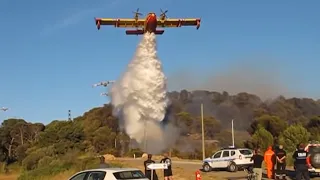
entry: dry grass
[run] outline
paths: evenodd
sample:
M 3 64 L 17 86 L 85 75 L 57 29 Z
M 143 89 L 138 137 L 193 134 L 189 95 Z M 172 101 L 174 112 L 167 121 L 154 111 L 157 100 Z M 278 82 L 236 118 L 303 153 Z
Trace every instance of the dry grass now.
M 48 180 L 62 180 L 70 178 L 70 177 L 77 172 L 73 171 L 66 171 L 64 172 L 63 172 L 59 174 L 49 178 L 46 179 Z
M 1 180 L 17 180 L 17 179 L 19 175 L 18 173 L 14 174 L 8 174 L 10 175 L 1 174 L 0 177 Z

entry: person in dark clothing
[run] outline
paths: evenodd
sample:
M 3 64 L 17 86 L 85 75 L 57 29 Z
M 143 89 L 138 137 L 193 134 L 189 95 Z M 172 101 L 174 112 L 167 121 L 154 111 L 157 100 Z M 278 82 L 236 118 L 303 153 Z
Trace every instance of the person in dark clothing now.
M 283 146 L 281 145 L 279 145 L 279 149 L 276 152 L 276 168 L 277 174 L 281 175 L 279 176 L 286 175 L 286 170 L 285 172 L 286 166 L 286 151 L 283 150 Z M 282 178 L 284 178 L 283 176 Z
M 164 169 L 164 179 L 167 180 L 173 180 L 172 166 L 172 162 L 170 158 L 169 159 L 167 152 L 166 154 L 165 152 L 164 157 L 160 162 L 161 163 L 165 163 L 169 166 L 168 167 L 167 169 Z
M 308 170 L 307 160 L 308 156 L 309 156 L 307 151 L 304 150 L 304 145 L 302 144 L 300 144 L 298 150 L 294 152 L 293 156 L 292 156 L 295 161 L 295 162 L 296 180 L 302 180 L 302 175 L 304 180 L 310 180 L 310 176 Z
M 144 160 L 145 174 L 145 176 L 149 179 L 151 179 L 153 173 L 153 180 L 158 180 L 158 177 L 155 170 L 154 170 L 152 174 L 152 170 L 148 168 L 149 165 L 153 163 L 154 163 L 156 162 L 152 160 L 152 155 L 150 154 L 148 154 L 148 158 L 145 162 Z
M 264 156 L 261 155 L 261 153 L 260 149 L 256 149 L 255 152 L 255 154 L 251 157 L 250 161 L 253 161 L 253 171 L 256 175 L 257 174 L 256 180 L 261 180 L 262 178 L 262 163 L 264 160 Z
M 104 156 L 100 156 L 100 166 L 99 164 L 100 168 L 109 168 L 110 167 L 109 164 L 106 163 L 105 160 Z

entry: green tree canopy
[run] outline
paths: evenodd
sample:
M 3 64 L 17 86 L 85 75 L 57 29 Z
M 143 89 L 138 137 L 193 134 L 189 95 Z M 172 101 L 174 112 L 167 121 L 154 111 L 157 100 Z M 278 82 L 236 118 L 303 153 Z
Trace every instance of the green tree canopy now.
M 279 143 L 283 144 L 283 145 L 287 151 L 291 152 L 295 151 L 296 147 L 299 143 L 307 143 L 310 137 L 310 133 L 308 132 L 306 128 L 305 128 L 300 124 L 295 124 L 297 125 L 292 125 L 282 132 L 279 138 Z
M 252 139 L 253 144 L 257 147 L 261 148 L 262 150 L 266 150 L 268 146 L 273 145 L 274 139 L 271 133 L 265 129 L 262 125 L 258 125 L 258 127 L 255 133 L 253 134 Z
M 288 124 L 287 122 L 283 120 L 276 116 L 267 115 L 263 115 L 259 117 L 251 124 L 251 125 L 248 131 L 249 131 L 250 134 L 254 134 L 256 131 L 259 125 L 261 125 L 265 129 L 271 133 L 274 137 L 278 137 L 282 131 L 283 131 L 287 128 Z
M 205 137 L 212 139 L 214 138 L 216 134 L 220 132 L 222 127 L 221 128 L 221 123 L 213 117 L 211 116 L 207 117 L 204 117 L 204 129 Z M 201 133 L 202 128 L 201 125 L 201 118 L 198 118 L 198 120 L 195 127 L 197 132 Z

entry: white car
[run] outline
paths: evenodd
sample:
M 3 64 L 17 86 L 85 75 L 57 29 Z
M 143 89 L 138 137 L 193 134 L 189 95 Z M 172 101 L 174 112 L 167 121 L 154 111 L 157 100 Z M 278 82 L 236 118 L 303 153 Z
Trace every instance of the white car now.
M 203 160 L 203 169 L 206 173 L 214 169 L 226 169 L 231 172 L 235 172 L 239 169 L 246 168 L 254 163 L 250 160 L 253 155 L 253 151 L 251 149 L 243 148 L 226 148 L 218 151 L 210 158 L 207 158 Z
M 138 169 L 132 168 L 102 168 L 100 169 L 95 169 L 85 170 L 77 173 L 72 176 L 69 180 L 149 180 L 144 174 L 143 172 Z

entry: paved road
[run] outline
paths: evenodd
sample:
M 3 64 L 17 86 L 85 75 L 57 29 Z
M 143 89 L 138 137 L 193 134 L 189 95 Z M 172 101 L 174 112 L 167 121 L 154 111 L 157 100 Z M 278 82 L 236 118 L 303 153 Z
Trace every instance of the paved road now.
M 215 171 L 211 172 L 202 172 L 203 178 L 201 179 L 212 179 L 213 176 L 216 177 L 214 179 L 222 179 L 235 180 L 239 180 L 246 179 L 246 174 L 244 171 L 240 171 L 232 173 L 231 172 L 223 171 Z M 200 161 L 196 161 L 178 160 L 172 160 L 172 162 L 174 168 L 176 164 L 180 170 L 187 172 L 194 172 L 197 170 L 202 168 L 202 162 Z M 129 164 L 136 165 L 141 164 L 145 160 L 141 158 L 132 159 L 134 158 L 121 158 L 121 162 L 122 161 L 132 162 Z M 291 168 L 289 168 L 287 180 L 291 180 L 294 175 L 294 173 Z M 315 178 L 311 178 L 314 180 L 320 180 L 320 176 Z M 267 179 L 265 175 L 264 174 L 264 179 Z M 157 162 L 160 160 L 154 160 Z

